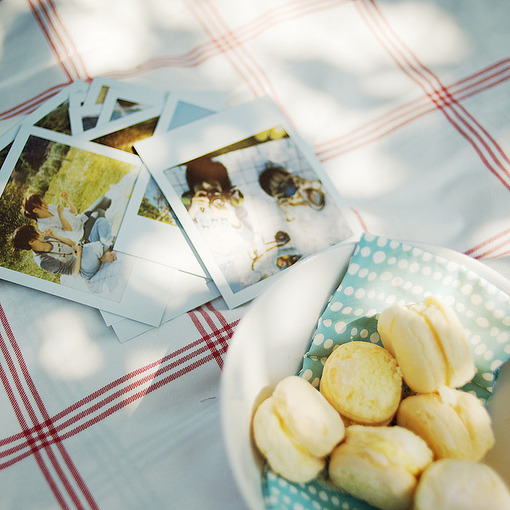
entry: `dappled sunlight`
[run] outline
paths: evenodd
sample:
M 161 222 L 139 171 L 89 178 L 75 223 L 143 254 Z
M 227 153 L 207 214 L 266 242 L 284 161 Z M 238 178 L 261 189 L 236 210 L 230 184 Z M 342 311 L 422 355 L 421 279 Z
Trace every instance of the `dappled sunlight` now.
M 82 56 L 88 62 L 93 62 L 89 69 L 92 74 L 97 76 L 117 70 L 124 70 L 135 67 L 157 55 L 177 57 L 189 51 L 189 42 L 197 38 L 196 21 L 187 7 L 178 5 L 174 2 L 141 2 L 130 0 L 113 0 L 108 2 L 94 0 L 88 9 L 77 10 L 72 3 L 59 6 L 59 11 L 73 31 L 73 39 L 79 48 Z M 172 45 L 171 54 L 164 42 L 169 32 L 180 35 L 179 42 Z M 152 85 L 156 88 L 165 88 L 156 82 Z
M 156 230 L 149 228 L 144 231 L 140 230 L 136 232 L 136 235 L 131 235 L 120 250 L 140 256 L 145 256 L 151 260 L 164 262 L 165 258 L 168 259 L 169 249 L 171 249 L 171 239 L 167 241 L 166 236 L 158 236 L 158 242 L 155 242 L 156 240 L 154 236 Z
M 328 139 L 327 126 L 341 126 L 341 131 L 347 133 L 371 120 L 379 107 L 381 113 L 394 106 L 423 96 L 423 92 L 416 82 L 404 73 L 391 54 L 393 42 L 400 47 L 399 39 L 418 60 L 427 66 L 442 67 L 460 62 L 469 54 L 472 43 L 463 29 L 447 10 L 438 6 L 415 1 L 381 2 L 377 5 L 388 25 L 377 22 L 360 8 L 354 17 L 347 13 L 357 8 L 354 2 L 342 4 L 339 8 L 346 16 L 331 16 L 330 20 L 322 16 L 307 18 L 304 26 L 299 18 L 279 25 L 277 31 L 264 34 L 264 38 L 254 41 L 254 45 L 261 54 L 268 57 L 265 66 L 269 74 L 278 82 L 288 104 L 292 104 L 291 118 L 299 125 L 299 129 L 313 141 Z M 314 104 L 316 115 L 310 116 L 310 104 Z M 418 25 L 411 20 L 421 20 Z
M 346 168 L 354 168 L 356 173 L 355 179 L 350 172 L 336 172 L 330 171 L 329 174 L 335 186 L 347 201 L 354 202 L 358 200 L 368 200 L 389 194 L 396 190 L 401 189 L 403 182 L 408 178 L 409 164 L 396 154 L 384 153 L 379 147 L 373 146 L 365 146 L 363 151 L 353 151 L 342 155 L 342 166 Z M 384 169 L 384 177 L 381 176 L 381 169 Z
M 47 317 L 45 325 L 41 333 L 43 342 L 39 354 L 40 363 L 53 378 L 68 381 L 82 380 L 92 376 L 104 368 L 104 356 L 99 346 L 91 339 L 82 315 L 63 308 Z
M 419 48 L 419 58 L 429 65 L 446 65 L 458 62 L 470 53 L 470 41 L 459 25 L 457 20 L 444 9 L 437 5 L 415 1 L 407 1 L 405 2 L 381 2 L 383 12 L 401 40 L 405 41 L 406 45 L 412 50 Z M 420 19 L 420 24 L 409 23 L 410 19 Z
M 271 55 L 272 59 L 280 59 L 282 64 L 297 61 L 307 62 L 320 61 L 352 75 L 363 75 L 367 73 L 377 73 L 387 62 L 387 54 L 367 28 L 367 21 L 360 15 L 357 23 L 352 23 L 352 17 L 347 16 L 340 18 L 332 16 L 329 21 L 319 16 L 315 18 L 306 18 L 306 27 L 302 26 L 301 20 L 281 24 L 273 34 L 267 34 L 261 49 Z M 380 9 L 391 27 L 392 31 L 410 47 L 420 49 L 420 57 L 436 64 L 445 64 L 456 62 L 468 52 L 469 42 L 455 19 L 445 10 L 438 6 L 415 1 L 380 2 Z M 420 19 L 419 26 L 409 21 L 414 19 Z M 356 8 L 344 4 L 341 9 Z M 307 37 L 302 37 L 303 30 L 306 30 Z M 339 44 L 339 33 L 344 44 Z M 316 44 L 310 45 L 309 40 L 314 40 Z M 329 52 L 324 51 L 324 47 L 331 48 Z
M 90 9 L 90 19 L 88 19 L 88 12 L 83 10 L 75 10 L 72 5 L 62 7 L 61 13 L 73 29 L 73 38 L 80 48 L 80 52 L 85 59 L 93 58 L 95 66 L 102 68 L 110 68 L 120 62 L 134 62 L 144 57 L 144 44 L 139 37 L 126 37 L 129 32 L 129 26 L 132 25 L 132 33 L 138 32 L 144 17 L 144 7 L 143 3 L 129 2 L 129 8 L 122 1 L 102 2 L 97 2 Z M 107 48 L 109 51 L 97 51 L 102 47 Z M 122 45 L 117 44 L 118 40 L 122 40 Z M 98 17 L 98 11 L 104 13 Z
M 146 311 L 138 316 L 158 314 L 161 319 L 170 291 L 172 281 L 175 275 L 175 269 L 146 260 L 136 259 L 135 263 L 129 275 L 128 288 L 123 297 L 125 303 L 134 311 Z
M 168 346 L 150 346 L 144 345 L 137 349 L 131 350 L 125 360 L 125 373 L 129 373 L 139 371 L 141 367 L 147 367 L 147 371 L 140 372 L 139 379 L 144 381 L 138 388 L 134 390 L 135 393 L 140 392 L 145 392 L 150 388 L 152 380 L 156 377 L 160 364 L 161 359 L 164 357 L 168 349 Z M 124 408 L 126 413 L 130 416 L 134 414 L 142 402 L 142 398 L 135 398 L 129 405 Z M 134 393 L 130 392 L 126 394 L 126 398 L 130 397 Z

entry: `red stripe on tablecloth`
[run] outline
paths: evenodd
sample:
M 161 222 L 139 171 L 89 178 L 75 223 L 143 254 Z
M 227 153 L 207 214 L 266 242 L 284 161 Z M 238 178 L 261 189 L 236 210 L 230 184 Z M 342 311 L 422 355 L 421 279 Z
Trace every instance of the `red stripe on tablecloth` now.
M 192 0 L 185 0 L 185 3 L 191 11 L 194 16 L 202 27 L 205 33 L 207 33 L 221 54 L 225 56 L 235 70 L 241 77 L 251 90 L 255 96 L 261 95 L 257 87 L 261 83 L 253 83 L 249 76 L 251 70 L 247 70 L 241 58 L 239 66 L 239 57 L 233 50 L 234 48 L 231 44 L 230 40 L 224 35 L 216 36 L 211 28 L 215 21 L 203 7 L 203 3 Z
M 144 366 L 121 377 L 115 380 L 57 414 L 51 419 L 54 424 L 68 415 L 89 404 L 94 402 L 104 395 L 143 374 L 156 368 L 155 373 L 159 371 L 162 373 L 174 368 L 190 360 L 209 349 L 203 346 L 203 340 L 201 338 L 169 354 L 164 357 Z M 79 417 L 89 415 L 100 407 L 91 407 L 82 412 Z M 0 446 L 7 444 L 16 438 L 13 436 L 9 439 L 0 441 Z M 142 383 L 154 378 L 154 374 L 152 372 L 149 376 L 142 378 L 141 383 Z M 111 399 L 104 398 L 101 402 L 101 406 L 109 403 Z M 125 390 L 121 390 L 114 395 L 121 396 Z M 186 352 L 196 347 L 200 348 L 190 353 Z M 66 422 L 66 426 L 78 420 L 74 419 L 72 421 Z M 175 358 L 179 358 L 175 361 L 171 361 Z
M 55 429 L 41 397 L 28 370 L 20 348 L 12 331 L 6 317 L 3 309 L 0 304 L 0 320 L 3 325 L 25 382 L 40 413 L 44 420 L 44 424 L 56 445 L 59 452 L 67 468 L 88 502 L 91 508 L 98 508 L 89 490 L 64 446 L 61 442 Z M 80 504 L 78 498 L 75 494 L 74 490 L 65 479 L 64 483 L 68 489 L 70 495 L 77 505 Z M 37 418 L 32 420 L 37 429 Z M 27 398 L 27 404 L 30 405 Z
M 130 390 L 139 387 L 138 382 L 128 386 L 114 395 L 103 400 L 94 405 L 58 426 L 56 427 L 60 431 L 64 431 L 66 428 L 70 428 L 59 435 L 61 441 L 70 438 L 96 424 L 132 403 L 160 388 L 172 381 L 215 359 L 206 346 L 201 349 L 201 352 L 207 352 L 207 354 L 164 378 L 153 381 L 153 377 L 147 377 L 139 383 L 152 381 L 148 387 L 127 396 L 125 394 Z M 19 452 L 23 453 L 0 464 L 0 468 L 8 467 L 25 458 L 31 455 L 34 452 L 26 450 L 26 444 L 22 444 L 12 448 L 7 452 L 2 452 L 2 457 Z M 107 409 L 84 421 L 82 421 L 73 428 L 69 427 L 83 418 L 88 416 L 93 412 L 101 409 L 105 407 Z M 33 448 L 37 450 L 45 447 L 50 443 L 46 442 Z M 12 440 L 16 436 L 12 436 L 3 441 Z M 114 403 L 109 408 L 105 405 L 108 403 Z
M 114 389 L 119 387 L 141 375 L 151 370 L 156 369 L 154 373 L 151 373 L 140 381 L 142 383 L 154 378 L 154 374 L 160 366 L 166 363 L 176 357 L 197 346 L 201 346 L 199 350 L 181 357 L 175 364 L 171 365 L 166 369 L 170 369 L 187 361 L 208 349 L 202 346 L 203 343 L 201 338 L 184 347 L 166 356 L 127 374 L 113 381 L 55 415 L 52 419 L 53 424 L 61 420 L 70 414 L 87 405 L 94 402 Z M 70 421 L 65 423 L 65 426 L 74 423 L 80 418 L 90 414 L 102 406 L 92 407 L 86 409 Z M 21 438 L 22 435 L 18 434 L 0 441 L 0 446 L 3 446 Z M 105 398 L 99 402 L 104 405 L 110 402 L 113 398 Z M 125 391 L 125 389 L 114 394 L 114 398 L 122 395 Z
M 61 57 L 58 50 L 44 21 L 40 13 L 38 8 L 34 6 L 32 0 L 28 0 L 29 5 L 33 14 L 46 37 L 57 59 L 60 66 L 70 81 L 73 81 L 73 77 L 72 74 L 67 67 L 65 63 Z
M 435 75 L 419 61 L 399 39 L 376 7 L 374 0 L 368 0 L 363 3 L 370 6 L 365 12 L 372 18 L 376 25 L 374 32 L 387 51 L 391 54 L 397 64 L 411 79 L 417 83 L 457 129 L 474 147 L 490 169 L 494 170 L 482 153 L 480 148 L 464 129 L 451 118 L 450 113 L 457 117 L 461 122 L 478 140 L 483 148 L 487 150 L 498 166 L 502 169 L 504 174 L 509 174 L 479 132 L 487 136 L 504 161 L 508 162 L 508 159 L 502 150 L 478 122 L 460 105 L 453 98 Z M 468 119 L 461 117 L 464 113 Z M 427 88 L 432 88 L 432 94 Z M 435 87 L 434 82 L 439 86 Z
M 260 95 L 266 95 L 271 96 L 276 103 L 279 103 L 276 90 L 268 76 L 263 69 L 257 62 L 241 41 L 237 38 L 237 31 L 232 31 L 229 27 L 212 2 L 200 4 L 206 9 L 209 8 L 209 19 L 218 26 L 218 34 L 224 33 L 224 39 L 228 41 L 232 51 L 238 56 L 239 60 L 243 63 L 260 87 Z
M 427 98 L 423 97 L 400 106 L 373 120 L 343 135 L 316 145 L 316 152 L 322 161 L 328 160 L 382 138 L 392 132 L 426 114 L 436 111 L 437 109 Z M 510 79 L 510 60 L 504 60 L 449 86 L 450 93 L 455 96 L 456 100 L 461 100 L 493 87 Z
M 51 0 L 27 0 L 37 21 L 44 33 L 60 65 L 71 81 L 74 79 L 82 79 L 86 80 L 90 79 L 88 74 L 73 42 L 63 24 Z
M 130 404 L 149 394 L 176 379 L 191 372 L 197 368 L 214 359 L 213 354 L 207 354 L 207 355 L 194 361 L 188 365 L 163 379 L 156 381 L 147 388 L 142 390 L 122 399 L 121 401 L 94 417 L 81 424 L 76 428 L 66 432 L 61 435 L 62 439 L 66 439 L 71 437 L 97 423 Z
M 207 309 L 213 313 L 220 323 L 222 327 L 226 329 L 230 327 L 230 331 L 233 331 L 233 328 L 228 322 L 224 316 L 220 311 L 215 308 L 212 302 L 209 302 L 204 305 Z
M 20 407 L 17 401 L 5 371 L 0 364 L 0 378 L 14 411 L 19 424 L 23 431 L 22 436 L 25 438 L 26 442 L 24 446 L 28 446 L 30 449 L 27 455 L 34 454 L 37 463 L 42 472 L 44 477 L 62 509 L 65 507 L 65 501 L 57 485 L 53 479 L 48 468 L 45 464 L 41 454 L 39 448 L 35 447 L 35 442 L 28 427 Z M 0 340 L 2 348 L 2 353 L 4 345 L 3 336 L 0 332 Z
M 101 413 L 69 430 L 65 434 L 60 436 L 61 440 L 70 437 L 123 407 L 115 403 L 116 399 L 126 403 L 126 395 L 143 385 L 153 383 L 155 378 L 187 362 L 204 353 L 209 352 L 209 348 L 203 344 L 201 339 L 193 344 L 202 344 L 199 349 L 163 367 L 164 358 L 157 360 L 146 366 L 116 380 L 55 415 L 50 421 L 58 432 L 64 431 L 81 420 L 104 408 L 108 408 Z M 19 444 L 0 453 L 0 458 L 4 458 L 15 453 L 25 450 L 25 444 Z M 20 433 L 1 440 L 2 446 L 17 442 L 23 437 Z M 4 464 L 10 465 L 31 453 L 26 451 L 24 454 L 14 459 L 11 459 Z M 136 394 L 139 398 L 148 393 L 149 386 Z M 190 366 L 199 366 L 192 363 L 178 373 L 187 373 Z M 108 394 L 113 388 L 119 388 L 114 393 Z M 66 421 L 58 422 L 71 415 Z M 137 378 L 140 374 L 144 374 L 142 378 Z M 43 446 L 51 443 L 45 442 Z M 211 353 L 209 359 L 213 359 Z M 106 407 L 113 403 L 112 407 Z M 32 427 L 31 432 L 36 429 Z M 153 371 L 146 374 L 149 370 Z M 81 411 L 76 413 L 77 409 Z
M 363 231 L 368 232 L 368 228 L 361 215 L 357 210 L 351 207 L 350 208 L 350 209 L 355 215 L 357 217 Z
M 349 3 L 353 0 L 312 0 L 306 1 L 291 2 L 277 6 L 259 15 L 246 24 L 242 25 L 235 30 L 236 40 L 244 43 L 258 36 L 262 33 L 279 24 L 325 10 L 335 9 L 344 3 Z
M 54 4 L 53 0 L 45 0 L 49 7 L 49 9 L 45 9 L 49 19 L 50 15 L 53 18 L 54 24 L 58 25 L 59 31 L 55 30 L 58 37 L 62 40 L 62 36 L 67 39 L 67 44 L 69 49 L 66 50 L 67 56 L 71 61 L 79 77 L 86 81 L 90 81 L 91 79 L 83 60 L 73 40 L 61 19 Z M 44 1 L 39 1 L 40 5 L 44 8 Z
M 24 407 L 28 414 L 32 422 L 36 427 L 39 422 L 26 391 L 23 386 L 22 379 L 18 374 L 16 366 L 8 350 L 7 344 L 4 339 L 4 336 L 0 334 L 0 347 L 4 358 L 7 364 L 16 389 L 20 397 Z M 63 484 L 75 503 L 78 502 L 75 494 L 58 463 L 50 447 L 46 451 L 54 468 Z M 9 339 L 11 335 L 8 329 L 8 324 L 1 308 L 0 309 L 0 319 Z M 44 440 L 44 434 L 37 430 L 36 440 Z M 25 431 L 26 429 L 26 422 L 24 419 Z M 29 441 L 34 441 L 31 437 Z
M 204 318 L 209 326 L 213 331 L 216 329 L 214 322 L 211 317 L 207 312 L 206 309 L 213 313 L 213 315 L 219 322 L 221 326 L 217 338 L 220 343 L 222 347 L 223 354 L 225 354 L 228 348 L 228 341 L 233 333 L 233 329 L 231 325 L 229 325 L 225 318 L 219 311 L 215 309 L 213 305 L 210 302 L 196 310 L 201 313 Z
M 46 101 L 55 95 L 61 90 L 72 82 L 67 82 L 62 84 L 57 85 L 46 90 L 26 101 L 1 113 L 0 114 L 0 120 L 4 120 L 15 117 L 15 116 L 35 110 L 38 106 Z
M 37 5 L 37 11 L 38 19 L 47 36 L 51 41 L 52 46 L 56 51 L 58 59 L 63 63 L 69 64 L 69 68 L 67 68 L 73 79 L 79 78 L 80 74 L 73 60 L 70 56 L 66 48 L 64 41 L 56 27 L 56 24 L 52 18 L 51 13 L 48 9 L 45 1 L 38 0 L 34 0 Z
M 216 345 L 213 338 L 218 338 L 218 332 L 213 329 L 213 333 L 208 333 L 204 327 L 201 323 L 195 311 L 187 312 L 193 323 L 197 329 L 200 335 L 214 357 L 220 369 L 223 367 L 223 363 L 222 352 L 216 348 Z
M 311 13 L 333 8 L 337 8 L 341 4 L 352 0 L 313 0 L 309 1 L 290 2 L 268 10 L 251 21 L 231 31 L 234 38 L 229 44 L 244 44 L 254 38 L 278 24 L 308 15 Z M 108 73 L 107 77 L 118 78 L 139 75 L 163 67 L 194 67 L 215 56 L 222 53 L 223 48 L 212 42 L 198 46 L 180 57 L 164 57 L 151 59 L 137 66 L 136 68 Z
M 493 258 L 505 256 L 508 254 L 509 250 L 504 248 L 509 247 L 510 248 L 510 229 L 506 229 L 473 247 L 464 253 L 477 259 L 489 258 Z M 502 248 L 506 250 L 501 251 Z
M 3 356 L 8 366 L 10 374 L 24 407 L 36 429 L 39 422 L 29 397 L 23 386 L 22 379 L 8 349 L 8 345 L 4 338 L 4 335 L 0 333 L 0 347 Z M 50 447 L 44 447 L 44 452 L 48 457 L 52 466 L 65 489 L 67 493 L 77 508 L 83 508 L 79 498 L 61 466 L 52 448 Z M 63 496 L 53 479 L 49 475 L 48 465 L 42 465 L 38 458 L 38 463 L 54 495 L 62 508 L 68 508 Z M 14 349 L 18 363 L 20 362 L 16 347 L 16 342 L 1 306 L 0 307 L 0 320 L 3 326 L 12 349 Z M 27 424 L 22 414 L 21 408 L 17 402 L 13 406 L 15 410 L 18 420 L 26 435 Z M 34 440 L 31 434 L 25 437 L 32 453 L 36 449 L 42 449 L 34 445 Z M 36 441 L 40 441 L 44 443 L 46 435 L 38 429 L 35 433 Z M 57 442 L 57 448 L 62 455 L 63 447 L 60 443 L 58 436 L 51 434 L 53 442 Z M 25 379 L 25 383 L 28 384 L 31 393 L 33 393 L 33 388 L 31 382 L 26 380 L 26 373 L 21 365 L 21 370 Z M 11 404 L 14 404 L 12 398 L 16 396 L 11 390 Z M 67 461 L 66 466 L 69 468 Z
M 49 420 L 62 441 L 101 421 L 122 408 L 170 382 L 190 372 L 208 362 L 217 359 L 213 352 L 216 340 L 209 338 L 204 346 L 204 339 L 200 338 L 184 347 L 175 351 L 164 357 L 127 374 L 115 380 L 60 412 Z M 0 469 L 5 468 L 31 455 L 32 451 L 27 450 L 27 444 L 23 440 L 26 434 L 18 433 L 0 441 L 0 446 L 5 448 L 0 452 L 0 458 L 5 459 L 0 465 Z M 231 335 L 233 329 L 239 320 L 217 330 L 218 335 Z M 38 450 L 50 444 L 51 439 L 46 435 L 45 442 L 34 447 Z M 35 433 L 41 428 L 39 423 L 37 427 L 28 428 L 29 433 Z M 163 377 L 166 373 L 174 370 L 170 375 Z M 141 387 L 139 391 L 131 393 Z M 117 390 L 110 394 L 111 390 Z
M 497 143 L 470 113 L 456 101 L 434 73 L 420 62 L 398 37 L 377 7 L 374 0 L 357 0 L 355 3 L 361 15 L 383 47 L 390 55 L 402 71 L 418 85 L 455 128 L 471 145 L 485 165 L 506 188 L 510 190 L 510 174 L 508 157 Z
M 508 80 L 510 76 L 510 59 L 504 59 L 491 65 L 468 77 L 453 83 L 448 88 L 450 92 L 459 99 L 464 99 L 482 91 L 493 87 Z M 460 92 L 465 92 L 461 96 Z

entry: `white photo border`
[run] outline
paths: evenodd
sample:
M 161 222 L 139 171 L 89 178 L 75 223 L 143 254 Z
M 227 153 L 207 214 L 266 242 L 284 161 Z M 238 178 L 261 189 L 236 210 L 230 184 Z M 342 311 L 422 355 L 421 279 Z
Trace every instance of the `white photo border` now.
M 261 293 L 278 275 L 278 273 L 236 292 L 233 291 L 209 249 L 202 236 L 164 172 L 201 156 L 206 155 L 268 130 L 281 126 L 296 144 L 307 161 L 334 200 L 351 232 L 343 241 L 359 237 L 360 227 L 353 213 L 336 190 L 313 152 L 297 133 L 273 101 L 266 97 L 233 107 L 193 123 L 137 143 L 135 148 L 168 200 L 208 271 L 218 287 L 228 306 L 233 308 L 251 300 Z
M 143 217 L 138 214 L 139 208 L 151 177 L 150 173 L 142 168 L 126 210 L 125 218 L 119 232 L 115 246 L 117 250 L 173 267 L 182 271 L 194 274 L 203 278 L 210 278 L 206 270 L 180 227 L 170 226 L 164 223 Z M 183 102 L 205 110 L 212 114 L 224 107 L 224 96 L 214 92 L 209 93 L 193 92 L 186 93 L 170 94 L 157 124 L 154 136 L 168 131 L 179 104 Z M 142 244 L 132 242 L 143 236 L 146 241 Z M 195 122 L 194 118 L 190 122 Z
M 174 268 L 163 268 L 159 265 L 124 254 L 131 271 L 120 301 L 115 301 L 95 295 L 89 292 L 68 287 L 4 267 L 0 267 L 0 278 L 22 285 L 126 317 L 157 327 L 161 322 L 176 272 Z M 58 142 L 71 147 L 123 162 L 132 167 L 133 178 L 135 179 L 141 168 L 141 162 L 137 156 L 126 153 L 120 153 L 109 148 L 87 142 L 80 142 L 72 137 L 45 129 L 32 126 L 23 126 L 16 137 L 0 169 L 0 196 L 2 196 L 8 181 L 30 136 L 38 137 L 50 141 Z
M 161 109 L 165 101 L 168 91 L 160 90 L 134 84 L 122 82 L 116 82 L 112 85 L 111 81 L 98 120 L 98 126 L 111 123 L 114 110 L 116 103 L 120 100 L 127 101 L 140 104 L 142 111 L 151 107 L 158 107 Z
M 42 119 L 51 112 L 67 101 L 69 106 L 69 115 L 71 134 L 73 131 L 73 121 L 71 118 L 71 113 L 72 97 L 76 95 L 81 96 L 86 92 L 88 85 L 84 82 L 80 80 L 76 80 L 63 88 L 55 95 L 46 101 L 34 111 L 25 117 L 21 122 L 21 126 L 30 126 L 35 125 Z

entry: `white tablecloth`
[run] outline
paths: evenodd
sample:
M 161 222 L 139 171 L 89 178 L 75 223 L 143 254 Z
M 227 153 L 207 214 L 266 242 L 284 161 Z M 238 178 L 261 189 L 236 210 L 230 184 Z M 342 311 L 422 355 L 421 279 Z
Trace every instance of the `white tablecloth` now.
M 388 237 L 447 247 L 477 258 L 508 278 L 510 274 L 510 41 L 508 1 L 286 0 L 137 0 L 1 0 L 0 5 L 0 135 L 70 83 L 102 76 L 169 90 L 217 90 L 225 93 L 233 103 L 270 95 L 312 147 L 336 187 L 355 213 L 363 230 Z M 229 310 L 220 298 L 121 344 L 98 310 L 0 280 L 0 484 L 2 509 L 98 508 L 108 510 L 176 508 L 241 509 L 245 506 L 237 489 L 224 451 L 219 412 L 219 387 L 227 346 L 248 305 Z

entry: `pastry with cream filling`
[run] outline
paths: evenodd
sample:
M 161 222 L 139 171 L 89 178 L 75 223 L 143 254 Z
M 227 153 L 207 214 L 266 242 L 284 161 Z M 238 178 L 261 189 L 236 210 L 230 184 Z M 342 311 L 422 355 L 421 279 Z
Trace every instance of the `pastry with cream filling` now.
M 383 345 L 396 359 L 406 383 L 413 391 L 420 393 L 433 392 L 443 385 L 458 389 L 471 380 L 476 372 L 473 356 L 464 331 L 453 309 L 435 298 L 430 297 L 421 302 L 404 306 L 394 305 L 382 311 L 378 318 L 378 331 Z
M 255 443 L 273 470 L 286 479 L 295 482 L 306 482 L 312 480 L 322 471 L 326 464 L 325 458 L 344 437 L 345 427 L 339 414 L 309 382 L 297 376 L 288 376 L 279 382 L 270 397 L 261 403 L 254 414 L 253 423 L 253 432 Z
M 334 484 L 344 491 L 382 510 L 405 510 L 410 508 L 420 474 L 433 461 L 433 453 L 424 441 L 412 432 L 398 426 L 387 427 L 354 425 L 347 428 L 345 440 L 332 452 L 329 465 L 329 475 Z

